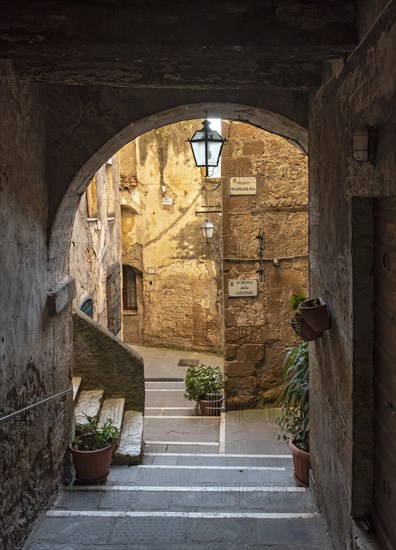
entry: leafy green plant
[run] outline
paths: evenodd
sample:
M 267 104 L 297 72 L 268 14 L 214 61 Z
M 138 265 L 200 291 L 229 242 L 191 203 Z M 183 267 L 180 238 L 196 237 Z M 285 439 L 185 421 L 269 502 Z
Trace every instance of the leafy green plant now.
M 223 391 L 225 385 L 224 376 L 219 367 L 215 367 L 202 365 L 199 367 L 189 367 L 186 373 L 185 380 L 185 397 L 189 400 L 199 401 L 205 399 L 207 393 L 219 393 Z
M 298 311 L 299 305 L 303 302 L 307 300 L 306 296 L 302 294 L 293 294 L 291 298 L 290 299 L 290 304 L 292 311 L 296 313 L 296 314 L 300 313 Z
M 118 429 L 114 424 L 113 420 L 109 418 L 106 419 L 101 426 L 97 425 L 99 421 L 98 416 L 91 416 L 83 414 L 87 421 L 84 423 L 76 423 L 75 436 L 72 442 L 73 447 L 82 451 L 88 451 L 101 449 L 108 446 L 118 439 L 120 433 Z
M 289 348 L 286 354 L 283 365 L 284 373 L 284 389 L 281 402 L 282 414 L 276 421 L 284 433 L 282 438 L 286 440 L 291 438 L 296 446 L 305 451 L 309 451 L 309 350 L 307 342 L 302 342 L 297 345 Z

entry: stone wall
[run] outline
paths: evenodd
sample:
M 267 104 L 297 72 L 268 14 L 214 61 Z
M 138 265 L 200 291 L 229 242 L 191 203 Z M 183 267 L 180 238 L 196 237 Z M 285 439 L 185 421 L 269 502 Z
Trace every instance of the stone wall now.
M 0 203 L 1 207 L 0 270 L 1 290 L 0 323 L 1 352 L 0 361 L 0 418 L 70 388 L 72 332 L 69 304 L 56 315 L 50 316 L 47 307 L 47 290 L 59 281 L 55 275 L 60 258 L 57 254 L 48 259 L 47 240 L 47 184 L 45 179 L 46 157 L 45 133 L 46 115 L 44 86 L 16 82 L 5 64 L 1 68 L 3 80 L 0 84 Z M 63 400 L 55 400 L 0 424 L 0 548 L 7 550 L 15 550 L 23 540 L 37 514 L 47 507 L 57 488 L 63 474 L 63 462 L 69 438 L 72 410 L 72 399 L 70 394 Z
M 308 209 L 307 156 L 281 138 L 249 125 L 233 122 L 224 125 L 223 135 L 230 138 L 228 144 L 223 148 L 222 161 L 222 172 L 224 176 L 223 195 L 223 237 L 225 310 L 225 367 L 228 378 L 226 389 L 228 408 L 244 408 L 260 406 L 277 401 L 282 389 L 282 364 L 286 348 L 297 340 L 288 322 L 291 316 L 290 299 L 294 293 L 307 293 Z M 228 282 L 237 279 L 258 279 L 258 297 L 230 297 L 228 293 Z M 231 178 L 254 178 L 245 182 L 256 181 L 256 194 L 230 194 Z M 262 263 L 259 262 L 259 234 L 263 235 Z M 261 265 L 262 273 L 257 273 Z
M 126 410 L 135 410 L 143 412 L 145 395 L 144 388 L 144 369 L 143 360 L 137 353 L 114 337 L 110 332 L 82 313 L 78 311 L 73 314 L 74 354 L 74 375 L 82 377 L 81 390 L 88 390 L 101 388 L 105 390 L 104 397 L 125 397 L 125 404 Z
M 202 124 L 199 120 L 170 125 L 145 134 L 128 144 L 119 152 L 120 168 L 122 219 L 123 263 L 134 268 L 137 275 L 138 308 L 133 311 L 124 310 L 124 341 L 189 349 L 199 349 L 218 352 L 222 350 L 221 281 L 216 259 L 203 240 L 199 227 L 205 221 L 205 214 L 196 214 L 202 211 L 207 201 L 221 203 L 220 193 L 216 192 L 207 199 L 202 184 L 201 170 L 195 166 L 190 146 L 187 141 Z
M 90 184 L 89 191 L 83 193 L 74 221 L 69 254 L 69 274 L 75 278 L 76 284 L 76 297 L 73 303 L 74 309 L 79 309 L 85 300 L 89 298 L 93 299 L 93 319 L 108 329 L 108 320 L 106 278 L 111 267 L 121 263 L 121 251 L 119 181 L 118 160 L 115 156 L 98 170 Z M 95 205 L 97 212 L 89 217 L 89 211 Z M 88 209 L 88 200 L 90 204 Z
M 396 148 L 396 99 L 395 88 L 396 6 L 392 4 L 345 66 L 313 98 L 310 117 L 310 180 L 311 184 L 310 219 L 310 295 L 321 295 L 327 299 L 332 313 L 332 327 L 322 338 L 310 346 L 312 419 L 311 424 L 311 461 L 316 493 L 329 521 L 337 550 L 352 548 L 351 518 L 368 517 L 371 513 L 373 481 L 373 405 L 372 276 L 373 240 L 370 228 L 372 224 L 370 196 L 396 196 L 395 152 Z M 378 128 L 378 148 L 374 163 L 356 161 L 353 157 L 353 129 L 363 124 L 368 124 Z

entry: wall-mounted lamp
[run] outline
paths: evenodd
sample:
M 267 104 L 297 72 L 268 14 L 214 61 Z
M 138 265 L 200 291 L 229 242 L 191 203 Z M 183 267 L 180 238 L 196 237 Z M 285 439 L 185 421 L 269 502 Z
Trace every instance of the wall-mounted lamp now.
M 205 176 L 209 177 L 209 168 L 218 166 L 223 145 L 227 140 L 223 139 L 219 133 L 215 130 L 211 129 L 209 120 L 205 119 L 203 122 L 203 128 L 195 133 L 192 138 L 188 140 L 191 146 L 194 157 L 195 163 L 197 167 L 205 167 L 206 171 Z
M 369 125 L 362 125 L 355 128 L 353 136 L 353 155 L 355 159 L 361 162 L 367 162 L 374 163 L 377 149 L 377 128 Z
M 210 242 L 210 239 L 212 239 L 214 231 L 214 224 L 207 218 L 204 223 L 200 227 L 202 235 L 206 242 L 207 247 L 212 248 L 215 252 L 218 263 L 218 267 L 220 273 L 221 272 L 222 262 L 222 242 L 216 243 Z
M 203 238 L 207 241 L 213 237 L 214 228 L 214 224 L 208 219 L 205 220 L 205 221 L 200 227 Z

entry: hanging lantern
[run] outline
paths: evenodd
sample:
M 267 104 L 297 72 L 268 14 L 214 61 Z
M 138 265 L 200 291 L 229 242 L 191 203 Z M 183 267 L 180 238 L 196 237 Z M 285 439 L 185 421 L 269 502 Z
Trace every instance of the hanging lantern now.
M 223 145 L 226 142 L 216 130 L 211 129 L 209 120 L 205 119 L 203 122 L 203 128 L 195 133 L 192 138 L 188 140 L 191 145 L 195 162 L 197 167 L 205 167 L 206 171 L 205 176 L 209 177 L 209 168 L 217 167 L 219 163 L 221 153 Z

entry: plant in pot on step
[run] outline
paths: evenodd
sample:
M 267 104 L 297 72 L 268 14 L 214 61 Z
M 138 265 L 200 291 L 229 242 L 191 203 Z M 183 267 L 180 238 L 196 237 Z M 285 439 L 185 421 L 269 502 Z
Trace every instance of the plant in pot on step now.
M 289 447 L 293 455 L 294 475 L 296 481 L 304 485 L 309 485 L 309 471 L 310 467 L 309 454 L 309 351 L 307 342 L 302 342 L 288 349 L 283 363 L 284 375 L 284 388 L 281 401 L 282 415 L 276 421 L 284 433 L 282 438 L 289 443 Z
M 223 393 L 225 385 L 224 376 L 219 367 L 201 365 L 200 367 L 189 367 L 186 373 L 185 380 L 185 392 L 184 396 L 189 400 L 196 401 L 195 414 L 198 414 L 199 407 L 203 416 L 220 416 L 221 405 L 224 399 Z
M 69 446 L 69 450 L 73 458 L 73 462 L 76 473 L 76 482 L 82 484 L 96 483 L 105 480 L 108 474 L 113 455 L 120 433 L 118 429 L 114 424 L 112 419 L 107 418 L 100 426 L 98 416 L 90 416 L 83 414 L 87 422 L 81 423 L 76 423 L 75 434 L 74 438 Z

